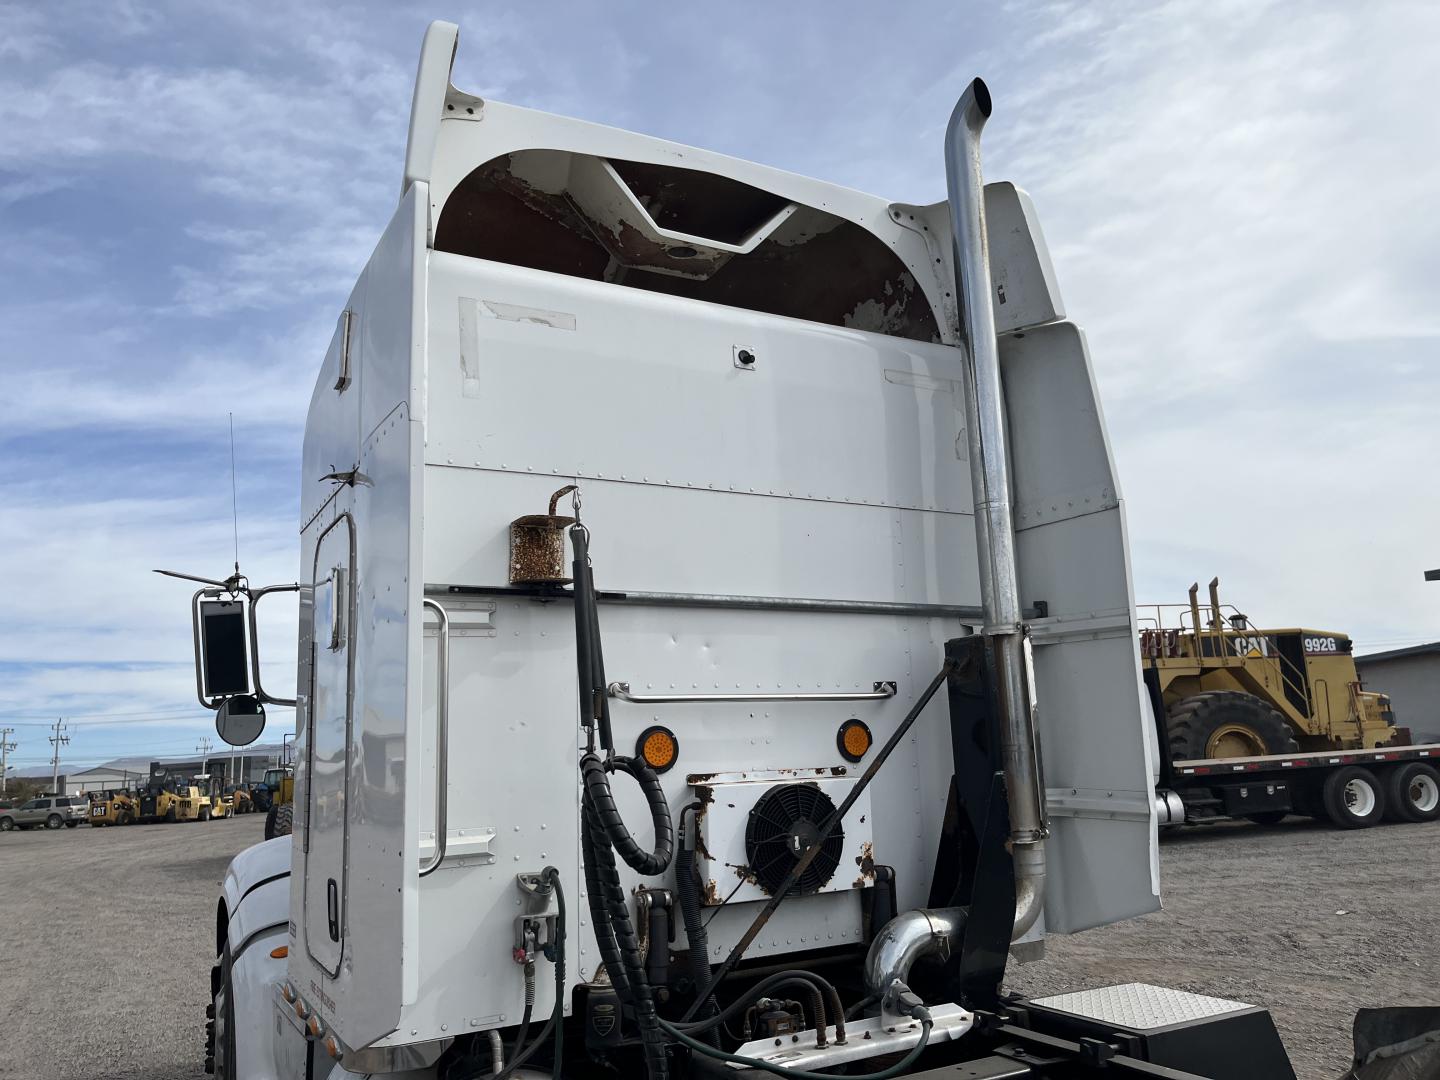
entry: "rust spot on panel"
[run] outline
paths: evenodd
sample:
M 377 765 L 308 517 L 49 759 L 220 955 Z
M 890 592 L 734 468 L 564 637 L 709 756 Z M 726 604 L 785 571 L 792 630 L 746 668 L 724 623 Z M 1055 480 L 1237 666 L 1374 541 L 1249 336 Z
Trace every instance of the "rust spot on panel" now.
M 876 871 L 876 865 L 873 855 L 873 842 L 868 840 L 861 843 L 860 851 L 855 860 L 860 869 L 860 874 L 852 884 L 852 888 L 862 888 L 871 886 L 875 883 Z
M 704 891 L 703 903 L 707 906 L 719 906 L 722 902 L 716 880 L 712 878 L 707 881 Z
M 749 866 L 730 864 L 727 863 L 726 866 L 736 872 L 736 877 L 751 884 L 758 884 L 757 878 Z

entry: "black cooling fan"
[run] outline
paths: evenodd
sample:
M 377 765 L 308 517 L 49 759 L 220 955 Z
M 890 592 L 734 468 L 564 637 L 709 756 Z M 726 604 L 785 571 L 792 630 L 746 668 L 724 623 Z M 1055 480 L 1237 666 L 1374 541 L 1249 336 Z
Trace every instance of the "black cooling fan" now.
M 774 787 L 762 796 L 750 811 L 746 828 L 746 850 L 750 868 L 758 885 L 767 893 L 773 895 L 803 855 L 817 840 L 820 828 L 835 809 L 833 801 L 815 785 L 797 783 Z M 831 879 L 839 863 L 844 839 L 842 826 L 837 825 L 790 891 L 788 895 L 805 895 L 817 892 Z

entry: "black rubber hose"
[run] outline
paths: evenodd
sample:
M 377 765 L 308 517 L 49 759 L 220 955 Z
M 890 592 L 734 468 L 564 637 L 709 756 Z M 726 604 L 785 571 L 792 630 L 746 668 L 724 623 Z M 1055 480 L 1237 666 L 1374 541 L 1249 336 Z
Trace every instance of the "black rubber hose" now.
M 586 805 L 583 809 L 580 835 L 586 896 L 598 949 L 610 980 L 622 1002 L 629 1004 L 631 998 L 630 987 L 621 956 L 620 947 L 605 904 L 599 870 L 605 851 L 613 862 L 613 853 L 609 853 L 608 840 L 603 830 L 598 826 Z
M 657 774 L 646 764 L 627 757 L 612 757 L 607 763 L 594 753 L 586 753 L 580 763 L 585 799 L 596 815 L 614 849 L 628 866 L 643 876 L 658 876 L 668 869 L 674 849 L 674 830 L 665 793 Z M 624 772 L 635 779 L 646 797 L 655 834 L 655 850 L 648 853 L 641 848 L 624 824 L 615 802 L 608 775 L 612 771 Z
M 685 817 L 687 813 L 696 813 L 695 824 L 697 836 L 699 827 L 698 812 L 704 805 L 697 801 L 686 806 L 681 811 L 675 863 L 677 897 L 688 945 L 688 969 L 698 995 L 706 995 L 707 1005 L 701 1016 L 706 1019 L 715 1015 L 718 1010 L 712 997 L 708 995 L 711 976 L 708 934 L 702 915 L 702 886 L 695 864 L 695 849 L 687 845 Z M 710 1040 L 718 1045 L 718 1035 L 708 1028 Z
M 553 944 L 553 960 L 555 971 L 555 1000 L 551 1019 L 555 1022 L 552 1071 L 552 1080 L 560 1080 L 563 1060 L 564 1038 L 564 1028 L 563 1015 L 566 985 L 565 972 L 565 952 L 567 933 L 567 919 L 564 889 L 558 869 L 552 866 L 543 870 L 543 877 L 550 881 L 555 891 L 557 904 L 556 935 Z
M 668 946 L 670 935 L 670 911 L 664 903 L 658 901 L 652 893 L 648 916 L 647 938 L 648 944 L 646 965 L 647 969 L 647 980 L 653 988 L 667 986 L 669 979 L 669 951 Z
M 512 1059 L 518 1055 L 524 1045 L 532 1021 L 535 996 L 535 966 L 533 961 L 527 961 L 524 966 L 525 987 L 524 1004 L 521 1021 L 510 1051 L 510 1055 Z
M 593 878 L 599 888 L 588 897 L 597 932 L 597 942 L 614 986 L 622 1001 L 630 1006 L 639 1027 L 650 1080 L 666 1080 L 668 1073 L 667 1041 L 659 1026 L 659 1018 L 640 954 L 639 944 L 629 910 L 629 899 L 621 883 L 609 837 L 588 797 L 584 803 L 583 826 L 589 834 L 587 856 L 593 860 L 593 869 L 587 866 L 587 878 Z M 608 927 L 608 933 L 599 932 L 601 925 Z

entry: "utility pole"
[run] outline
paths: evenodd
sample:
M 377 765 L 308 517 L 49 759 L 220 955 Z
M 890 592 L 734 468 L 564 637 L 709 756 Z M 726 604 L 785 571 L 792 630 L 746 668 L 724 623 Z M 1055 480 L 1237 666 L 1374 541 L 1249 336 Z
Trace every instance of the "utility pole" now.
M 53 726 L 54 734 L 48 738 L 54 747 L 52 755 L 52 783 L 51 792 L 58 795 L 58 771 L 61 746 L 69 744 L 70 740 L 69 735 L 64 733 L 69 727 L 63 723 L 63 718 L 58 718 Z
M 202 754 L 201 769 L 202 772 L 207 774 L 210 772 L 208 759 L 212 741 L 209 737 L 202 737 L 199 744 L 196 748 L 196 752 Z
M 0 796 L 6 792 L 8 780 L 8 753 L 16 749 L 18 744 L 8 739 L 14 732 L 13 728 L 0 729 Z

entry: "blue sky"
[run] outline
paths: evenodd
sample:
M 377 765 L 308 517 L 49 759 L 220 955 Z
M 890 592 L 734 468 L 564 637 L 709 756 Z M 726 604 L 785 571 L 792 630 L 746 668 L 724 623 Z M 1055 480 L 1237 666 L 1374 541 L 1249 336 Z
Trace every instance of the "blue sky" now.
M 44 727 L 57 714 L 71 719 L 70 761 L 189 751 L 212 728 L 193 698 L 185 586 L 149 574 L 157 565 L 220 573 L 232 562 L 227 412 L 236 414 L 242 564 L 258 582 L 296 578 L 299 452 L 308 393 L 343 298 L 394 206 L 417 49 L 428 18 L 447 17 L 463 28 L 454 81 L 471 92 L 702 145 L 908 201 L 931 202 L 944 192 L 940 140 L 952 101 L 971 74 L 984 74 L 997 102 L 987 136 L 987 172 L 1026 186 L 1039 206 L 1071 315 L 1087 328 L 1128 503 L 1139 598 L 1170 602 L 1213 573 L 1257 621 L 1346 629 L 1368 650 L 1440 638 L 1440 586 L 1424 586 L 1420 570 L 1440 564 L 1437 490 L 1440 308 L 1440 114 L 1435 109 L 1440 12 L 1426 3 L 1288 5 L 1264 2 L 914 4 L 538 5 L 189 3 L 0 3 L 0 647 L 0 726 L 15 727 L 22 767 L 49 760 Z M 277 602 L 265 647 L 271 683 L 293 680 L 293 633 Z

